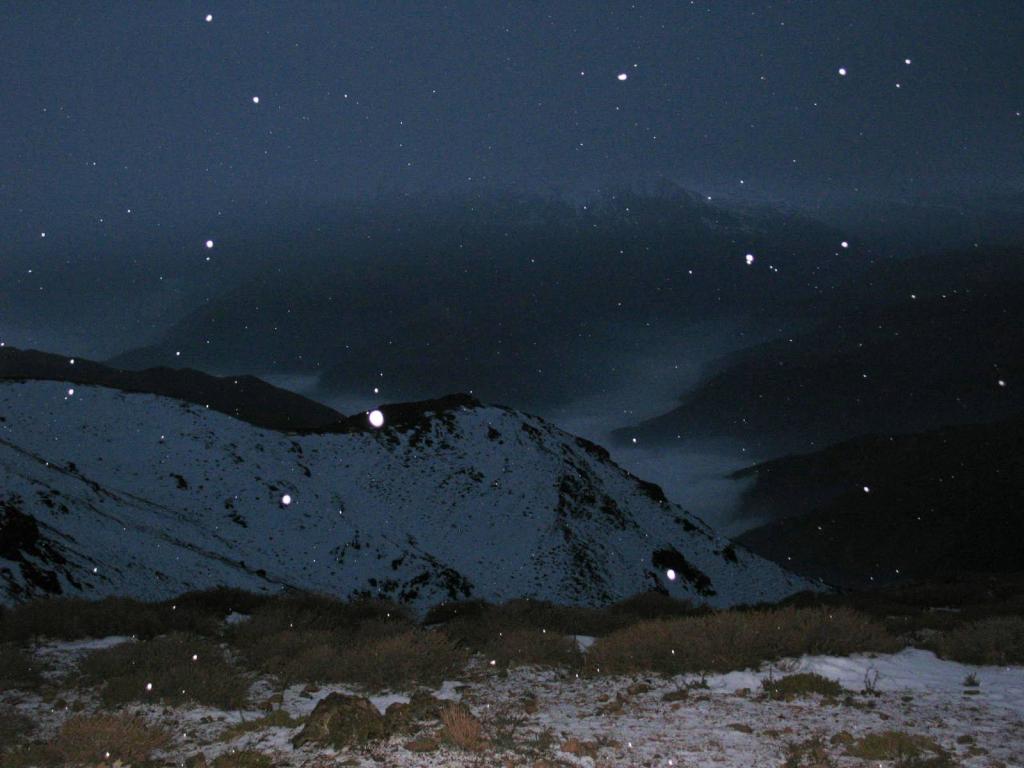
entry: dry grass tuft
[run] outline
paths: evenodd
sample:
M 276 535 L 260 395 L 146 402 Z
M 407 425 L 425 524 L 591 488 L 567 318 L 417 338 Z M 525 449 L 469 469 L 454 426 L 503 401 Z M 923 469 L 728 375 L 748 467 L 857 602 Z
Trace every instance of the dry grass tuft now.
M 83 681 L 101 686 L 101 698 L 105 704 L 113 706 L 135 701 L 160 701 L 170 704 L 193 702 L 232 709 L 245 705 L 249 683 L 242 673 L 227 661 L 221 648 L 209 640 L 182 634 L 173 634 L 141 642 L 127 643 L 93 652 L 83 659 L 80 668 Z
M 142 718 L 125 714 L 97 714 L 93 715 L 76 715 L 65 722 L 57 735 L 45 745 L 45 752 L 64 765 L 82 765 L 111 764 L 117 761 L 127 764 L 135 764 L 149 759 L 152 753 L 166 746 L 170 741 L 170 735 L 162 729 L 147 724 Z
M 933 646 L 937 655 L 963 663 L 985 665 L 1024 664 L 1024 616 L 991 617 L 975 623 L 964 625 L 938 637 Z
M 51 598 L 34 600 L 5 612 L 0 619 L 0 639 L 22 643 L 41 637 L 66 640 L 121 635 L 149 638 L 175 631 L 209 635 L 219 631 L 219 617 L 197 608 L 190 610 L 172 603 L 145 603 L 134 599 L 111 597 L 96 601 L 91 601 L 79 598 Z
M 293 718 L 286 710 L 277 709 L 260 718 L 235 723 L 227 727 L 218 737 L 223 741 L 231 741 L 244 734 L 263 730 L 269 728 L 285 728 L 294 729 L 303 724 L 304 720 Z
M 461 669 L 468 655 L 441 633 L 408 627 L 402 622 L 370 621 L 354 630 L 344 631 L 288 629 L 259 637 L 248 636 L 240 650 L 247 662 L 258 671 L 274 675 L 287 685 L 298 682 L 353 683 L 375 688 L 439 685 L 445 677 Z
M 642 622 L 597 640 L 585 657 L 586 671 L 592 674 L 626 674 L 645 671 L 667 674 L 720 671 L 754 668 L 765 662 L 806 654 L 846 655 L 858 652 L 884 652 L 898 650 L 903 645 L 878 623 L 848 609 L 809 608 L 805 609 L 784 608 L 776 610 L 734 611 L 675 619 Z
M 440 716 L 444 727 L 444 735 L 451 743 L 460 748 L 468 751 L 477 752 L 483 751 L 487 747 L 487 742 L 483 734 L 482 724 L 464 704 L 453 702 L 441 708 Z
M 762 680 L 762 688 L 768 698 L 788 700 L 799 697 L 814 694 L 829 697 L 839 697 L 844 691 L 843 687 L 836 681 L 815 673 L 799 673 L 777 678 L 766 678 Z
M 879 761 L 894 760 L 899 761 L 917 757 L 925 753 L 942 756 L 945 752 L 935 741 L 924 735 L 906 733 L 901 731 L 890 730 L 867 734 L 850 745 L 847 750 L 848 755 L 868 760 Z

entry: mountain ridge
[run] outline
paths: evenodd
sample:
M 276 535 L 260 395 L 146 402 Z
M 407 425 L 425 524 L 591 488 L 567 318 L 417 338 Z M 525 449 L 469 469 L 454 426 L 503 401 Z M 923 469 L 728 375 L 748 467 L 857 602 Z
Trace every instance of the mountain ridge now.
M 0 585 L 8 602 L 43 594 L 163 596 L 219 584 L 266 591 L 293 588 L 350 596 L 388 597 L 420 607 L 446 599 L 532 597 L 576 604 L 600 604 L 651 588 L 713 604 L 774 600 L 815 585 L 747 552 L 668 500 L 660 490 L 617 467 L 600 447 L 563 432 L 544 420 L 463 396 L 419 403 L 408 409 L 382 406 L 386 421 L 381 429 L 370 428 L 365 415 L 338 422 L 322 431 L 291 434 L 264 430 L 207 408 L 157 396 L 92 386 L 78 386 L 71 395 L 63 381 L 0 382 L 0 474 L 5 477 L 1 527 L 7 546 L 0 554 Z

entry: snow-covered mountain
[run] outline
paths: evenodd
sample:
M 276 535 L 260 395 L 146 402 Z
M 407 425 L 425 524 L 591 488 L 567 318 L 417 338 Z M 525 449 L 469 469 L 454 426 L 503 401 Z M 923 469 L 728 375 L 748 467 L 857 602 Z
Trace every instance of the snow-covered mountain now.
M 812 585 L 715 534 L 700 520 L 667 501 L 660 490 L 617 467 L 602 448 L 568 434 L 541 419 L 458 395 L 432 402 L 382 407 L 386 425 L 375 430 L 363 415 L 340 422 L 330 433 L 285 433 L 262 429 L 198 405 L 154 395 L 50 381 L 0 382 L 0 599 L 9 602 L 44 594 L 162 598 L 187 590 L 224 584 L 262 591 L 293 587 L 347 596 L 362 594 L 387 596 L 422 607 L 447 599 L 532 597 L 576 604 L 598 604 L 654 587 L 719 605 L 778 599 Z

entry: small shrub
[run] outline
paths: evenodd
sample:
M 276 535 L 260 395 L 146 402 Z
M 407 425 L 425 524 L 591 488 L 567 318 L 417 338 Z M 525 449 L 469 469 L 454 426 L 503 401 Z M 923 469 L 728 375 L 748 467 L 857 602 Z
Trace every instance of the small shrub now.
M 56 736 L 45 745 L 44 751 L 64 765 L 95 764 L 111 764 L 117 761 L 128 764 L 134 764 L 149 759 L 152 753 L 168 744 L 171 738 L 164 730 L 147 724 L 142 718 L 125 714 L 98 714 L 94 715 L 75 715 L 65 722 Z
M 978 687 L 980 683 L 979 679 L 976 674 L 970 673 L 964 677 L 963 683 L 964 687 Z
M 41 672 L 44 666 L 32 657 L 29 652 L 25 651 L 12 643 L 2 643 L 0 647 L 0 690 L 15 689 L 33 689 L 39 686 L 42 681 Z
M 642 620 L 649 620 L 663 618 L 673 618 L 703 614 L 709 611 L 705 608 L 699 608 L 689 601 L 682 600 L 654 591 L 647 591 L 622 600 L 610 606 L 607 610 L 610 615 L 624 618 L 631 623 Z
M 220 647 L 208 640 L 183 634 L 174 634 L 145 641 L 128 643 L 93 652 L 84 658 L 80 666 L 82 677 L 86 682 L 102 686 L 100 696 L 106 705 L 117 705 L 132 701 L 161 701 L 172 705 L 188 701 L 225 708 L 240 708 L 246 701 L 248 682 L 236 668 L 227 662 Z
M 875 761 L 896 760 L 918 757 L 925 753 L 942 756 L 943 750 L 933 740 L 926 736 L 892 730 L 868 734 L 857 740 L 847 748 L 847 755 Z
M 809 608 L 805 609 L 786 608 L 780 610 L 734 611 L 675 619 L 642 622 L 597 640 L 585 657 L 587 672 L 604 674 L 626 674 L 645 671 L 669 674 L 708 671 L 722 672 L 758 666 L 784 657 L 808 654 L 846 655 L 858 652 L 897 650 L 902 645 L 877 623 L 848 609 Z
M 433 606 L 429 609 L 422 620 L 422 624 L 426 625 L 447 623 L 462 618 L 477 618 L 493 607 L 484 600 L 475 599 L 462 601 L 446 601 Z
M 815 673 L 800 673 L 777 678 L 765 678 L 762 682 L 762 686 L 769 699 L 790 699 L 813 694 L 829 697 L 838 697 L 845 691 L 838 682 Z
M 170 600 L 162 601 L 161 606 L 173 606 L 176 611 L 183 611 L 187 614 L 205 615 L 222 619 L 231 613 L 250 614 L 267 603 L 281 598 L 277 596 L 252 592 L 230 587 L 217 587 L 208 589 L 186 592 Z
M 483 750 L 486 744 L 481 723 L 470 711 L 466 706 L 460 703 L 453 702 L 443 707 L 440 715 L 444 728 L 444 734 L 451 743 L 467 751 L 478 752 Z
M 246 661 L 260 672 L 276 675 L 285 685 L 297 682 L 354 683 L 373 688 L 427 686 L 437 685 L 447 676 L 460 670 L 466 661 L 466 652 L 458 648 L 444 634 L 420 629 L 403 629 L 404 624 L 382 625 L 378 622 L 369 622 L 355 632 L 335 632 L 324 630 L 280 631 L 257 640 L 253 638 L 243 652 Z
M 465 652 L 457 648 L 442 634 L 421 630 L 411 630 L 398 635 L 388 635 L 370 640 L 364 644 L 347 645 L 339 649 L 335 681 L 360 684 L 370 688 L 410 688 L 416 686 L 437 686 L 448 676 L 462 669 L 466 660 Z
M 34 600 L 5 612 L 0 620 L 0 639 L 24 644 L 33 639 L 41 637 L 68 640 L 116 635 L 150 638 L 173 631 L 185 631 L 200 634 L 212 634 L 218 630 L 218 622 L 214 616 L 200 611 L 174 608 L 173 604 L 147 603 L 128 598 L 111 597 L 96 601 L 91 601 L 79 598 L 50 598 Z
M 581 660 L 581 656 L 574 638 L 554 632 L 535 629 L 514 629 L 500 632 L 486 643 L 481 651 L 487 658 L 503 668 L 522 665 L 535 665 L 578 668 Z
M 934 651 L 941 657 L 968 664 L 993 665 L 1020 664 L 1024 663 L 1024 616 L 1007 616 L 986 619 L 975 623 L 964 625 L 940 636 L 934 643 Z
M 372 622 L 391 625 L 396 632 L 412 624 L 406 609 L 392 602 L 363 599 L 344 602 L 328 596 L 311 593 L 295 593 L 268 600 L 253 608 L 250 619 L 236 626 L 229 634 L 229 640 L 234 643 L 244 645 L 246 640 L 267 634 L 285 631 L 320 631 L 353 633 L 365 625 Z
M 220 734 L 220 741 L 231 741 L 245 734 L 270 728 L 280 727 L 285 728 L 296 728 L 303 724 L 303 719 L 295 719 L 286 711 L 282 709 L 277 709 L 260 718 L 248 721 L 242 721 L 231 725 Z

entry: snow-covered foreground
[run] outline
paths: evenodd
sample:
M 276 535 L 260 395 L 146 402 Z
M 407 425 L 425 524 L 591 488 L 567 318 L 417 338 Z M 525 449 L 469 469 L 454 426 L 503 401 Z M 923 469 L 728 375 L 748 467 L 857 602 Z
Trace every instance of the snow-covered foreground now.
M 973 667 L 938 659 L 931 652 L 909 649 L 896 654 L 846 657 L 808 657 L 780 662 L 770 670 L 775 677 L 796 672 L 817 672 L 840 682 L 851 695 L 828 700 L 812 695 L 789 701 L 769 700 L 761 696 L 761 683 L 769 668 L 698 678 L 638 676 L 587 679 L 549 669 L 516 668 L 506 674 L 478 661 L 470 664 L 461 680 L 446 682 L 434 695 L 441 699 L 460 700 L 480 719 L 489 744 L 482 753 L 469 753 L 441 743 L 425 752 L 406 748 L 440 731 L 440 723 L 425 724 L 419 732 L 340 751 L 307 745 L 295 750 L 290 743 L 302 726 L 261 728 L 225 739 L 228 728 L 266 716 L 266 711 L 224 712 L 208 708 L 130 707 L 175 734 L 173 746 L 164 754 L 168 763 L 181 764 L 201 752 L 207 761 L 232 750 L 254 749 L 268 756 L 276 766 L 477 766 L 481 765 L 674 766 L 721 768 L 782 765 L 789 745 L 819 739 L 837 766 L 891 765 L 848 755 L 848 745 L 868 734 L 891 730 L 927 737 L 953 757 L 950 764 L 974 768 L 1023 765 L 1024 755 L 1024 667 Z M 60 691 L 58 708 L 34 694 L 0 693 L 0 706 L 11 705 L 40 725 L 41 736 L 54 732 L 74 707 L 89 712 L 95 704 L 91 693 Z M 286 689 L 276 706 L 298 720 L 307 717 L 319 701 L 334 691 L 353 692 L 337 685 L 315 689 L 299 685 Z M 36 649 L 63 675 L 81 652 L 123 641 L 123 637 L 90 642 L 50 644 Z M 394 701 L 408 701 L 407 695 L 396 693 L 370 697 L 381 713 Z M 253 700 L 267 699 L 273 692 L 267 680 L 254 683 Z M 977 687 L 964 686 L 968 674 L 977 678 Z M 867 679 L 875 693 L 863 691 Z

